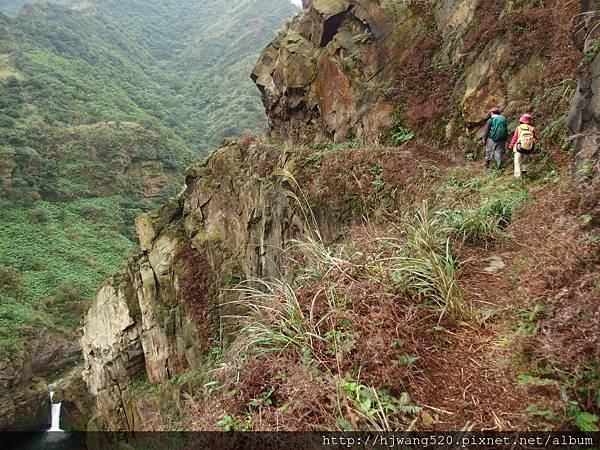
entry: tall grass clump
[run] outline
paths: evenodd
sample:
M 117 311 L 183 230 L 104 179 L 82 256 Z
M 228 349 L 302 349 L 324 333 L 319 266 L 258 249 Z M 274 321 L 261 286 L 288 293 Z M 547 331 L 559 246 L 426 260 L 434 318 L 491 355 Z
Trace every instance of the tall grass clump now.
M 278 172 L 279 176 L 300 194 L 287 190 L 286 195 L 293 199 L 300 209 L 305 224 L 303 239 L 295 239 L 291 241 L 291 250 L 302 256 L 302 262 L 290 257 L 297 267 L 303 267 L 300 271 L 302 275 L 296 278 L 296 281 L 312 279 L 321 280 L 336 268 L 344 275 L 352 265 L 351 261 L 357 254 L 350 254 L 343 245 L 336 250 L 325 244 L 314 212 L 306 195 L 295 177 L 287 170 L 283 169 Z
M 479 206 L 475 207 L 464 205 L 454 209 L 443 210 L 437 213 L 453 235 L 460 238 L 465 242 L 483 242 L 495 239 L 502 236 L 506 227 L 513 219 L 517 209 L 530 199 L 529 193 L 522 187 L 500 190 L 481 200 Z
M 334 270 L 339 275 L 344 276 L 355 265 L 351 262 L 357 254 L 352 254 L 343 246 L 339 247 L 337 250 L 329 246 L 325 245 L 322 239 L 316 239 L 312 237 L 306 237 L 302 240 L 291 240 L 292 245 L 291 250 L 301 256 L 302 262 L 290 257 L 295 262 L 297 266 L 302 267 L 299 274 L 294 281 L 311 280 L 321 280 L 325 278 Z
M 302 308 L 294 290 L 288 283 L 278 280 L 264 280 L 256 279 L 247 281 L 232 291 L 238 293 L 240 297 L 236 304 L 244 313 L 235 317 L 241 322 L 242 328 L 236 346 L 235 351 L 239 356 L 252 351 L 267 353 L 280 353 L 291 347 L 296 349 L 304 356 L 320 362 L 318 344 L 328 343 L 324 336 L 327 332 L 328 320 L 331 315 L 331 311 L 317 317 L 315 311 L 316 295 L 305 313 Z
M 450 238 L 448 236 L 449 229 L 440 216 L 432 212 L 425 203 L 414 217 L 408 221 L 405 231 L 405 239 L 401 241 L 391 241 L 390 244 L 396 248 L 396 255 L 391 258 L 393 268 L 390 274 L 392 280 L 404 285 L 415 293 L 433 301 L 440 310 L 439 322 L 447 315 L 453 320 L 468 320 L 472 318 L 471 308 L 467 305 L 458 283 L 460 265 L 457 259 L 452 255 Z

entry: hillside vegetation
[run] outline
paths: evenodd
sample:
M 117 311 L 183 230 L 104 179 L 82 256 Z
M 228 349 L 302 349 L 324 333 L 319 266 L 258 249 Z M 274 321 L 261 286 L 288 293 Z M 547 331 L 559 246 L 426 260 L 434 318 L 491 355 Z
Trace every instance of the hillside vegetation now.
M 70 0 L 54 0 L 46 2 L 42 0 L 30 0 L 32 1 L 24 0 L 3 0 L 0 6 L 0 11 L 6 14 L 11 16 L 16 15 L 19 9 L 25 4 L 43 3 L 64 4 Z
M 165 1 L 119 1 L 74 2 L 67 7 L 56 4 L 5 2 L 0 8 L 15 17 L 0 15 L 0 291 L 0 354 L 15 356 L 14 351 L 45 326 L 72 333 L 84 307 L 102 279 L 120 267 L 134 247 L 133 219 L 141 212 L 156 207 L 183 188 L 183 168 L 200 158 L 222 136 L 264 129 L 265 121 L 258 94 L 247 75 L 262 45 L 295 9 L 285 0 L 266 8 L 262 1 L 225 2 Z M 239 29 L 247 30 L 241 42 Z

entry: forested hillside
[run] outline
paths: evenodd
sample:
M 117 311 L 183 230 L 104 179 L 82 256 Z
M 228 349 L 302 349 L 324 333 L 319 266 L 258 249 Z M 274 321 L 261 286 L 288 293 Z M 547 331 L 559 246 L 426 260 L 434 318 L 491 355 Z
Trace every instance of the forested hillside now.
M 265 121 L 258 94 L 248 75 L 259 50 L 294 8 L 288 1 L 247 0 L 235 4 L 222 0 L 204 1 L 95 1 L 26 5 L 17 1 L 0 2 L 0 41 L 0 299 L 0 354 L 15 356 L 15 350 L 46 327 L 68 332 L 73 331 L 85 304 L 103 278 L 121 266 L 135 244 L 132 229 L 134 216 L 163 202 L 183 187 L 182 169 L 197 159 L 222 136 L 264 129 Z M 247 30 L 241 44 L 238 40 L 242 30 Z
M 117 27 L 122 30 L 128 30 L 137 45 L 148 50 L 156 65 L 152 68 L 158 75 L 166 77 L 175 104 L 166 110 L 171 114 L 163 119 L 195 148 L 206 152 L 212 150 L 221 138 L 250 133 L 266 129 L 266 121 L 258 92 L 249 75 L 261 49 L 286 18 L 290 18 L 297 9 L 289 1 L 247 0 L 228 2 L 221 0 L 209 0 L 200 2 L 192 0 L 153 2 L 138 0 L 123 2 L 115 0 L 103 0 L 97 8 L 97 12 L 106 16 L 115 15 Z

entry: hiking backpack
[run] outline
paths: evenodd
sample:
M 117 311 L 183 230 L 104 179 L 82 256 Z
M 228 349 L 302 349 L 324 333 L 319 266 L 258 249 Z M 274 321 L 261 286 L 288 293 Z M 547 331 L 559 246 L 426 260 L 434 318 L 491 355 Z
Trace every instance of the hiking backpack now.
M 509 133 L 507 123 L 505 117 L 498 115 L 493 117 L 490 129 L 489 136 L 493 141 L 497 143 L 501 142 L 505 142 L 508 138 Z
M 532 126 L 524 125 L 519 126 L 519 140 L 517 144 L 517 150 L 521 153 L 527 154 L 532 152 L 534 148 L 535 140 Z

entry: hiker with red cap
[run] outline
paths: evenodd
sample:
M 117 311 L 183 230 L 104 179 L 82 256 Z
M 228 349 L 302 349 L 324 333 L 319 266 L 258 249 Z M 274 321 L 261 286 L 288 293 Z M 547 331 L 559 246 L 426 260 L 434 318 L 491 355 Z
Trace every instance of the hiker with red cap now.
M 509 135 L 506 118 L 502 115 L 500 109 L 497 107 L 493 107 L 490 111 L 491 116 L 486 125 L 484 130 L 485 152 L 485 167 L 488 168 L 492 160 L 495 159 L 497 169 L 501 169 L 502 159 L 506 146 L 506 142 Z
M 516 129 L 510 144 L 509 149 L 514 151 L 514 175 L 518 178 L 523 178 L 526 174 L 526 161 L 529 155 L 535 152 L 535 145 L 537 141 L 537 134 L 536 130 L 532 125 L 532 116 L 526 113 L 522 115 L 519 120 L 520 124 Z

